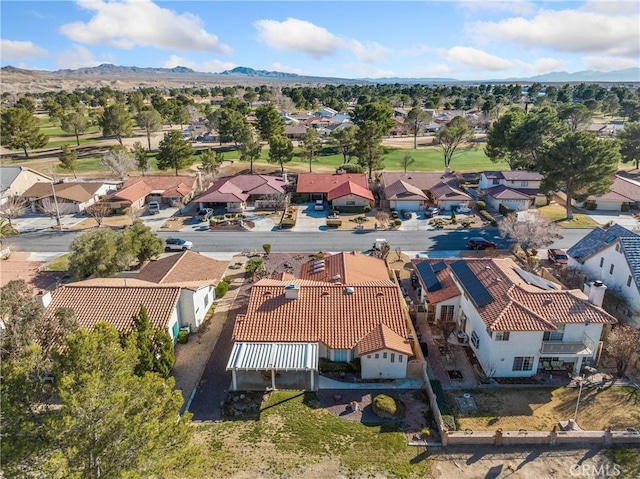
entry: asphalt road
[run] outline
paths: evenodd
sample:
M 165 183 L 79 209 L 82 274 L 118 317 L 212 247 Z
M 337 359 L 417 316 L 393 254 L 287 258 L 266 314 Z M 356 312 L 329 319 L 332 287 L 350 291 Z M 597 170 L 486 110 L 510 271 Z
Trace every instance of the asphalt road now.
M 209 231 L 191 232 L 157 232 L 162 237 L 178 236 L 194 243 L 194 251 L 210 253 L 223 252 L 261 251 L 264 243 L 272 244 L 272 252 L 357 251 L 362 251 L 370 249 L 376 238 L 384 238 L 390 243 L 392 250 L 399 247 L 404 251 L 457 251 L 466 249 L 466 243 L 470 237 L 482 236 L 497 243 L 499 249 L 509 249 L 510 241 L 500 238 L 497 228 L 487 228 L 482 230 L 463 231 L 459 230 L 453 231 L 438 230 L 428 231 L 368 231 L 360 232 L 344 231 L 294 232 L 290 231 L 262 232 L 213 232 Z M 16 250 L 39 253 L 61 253 L 69 251 L 70 243 L 79 232 L 64 231 L 60 232 L 51 230 L 25 233 L 18 236 L 3 239 L 3 245 L 15 245 Z M 551 247 L 566 249 L 574 244 L 588 233 L 591 229 L 562 229 L 563 237 L 554 243 Z

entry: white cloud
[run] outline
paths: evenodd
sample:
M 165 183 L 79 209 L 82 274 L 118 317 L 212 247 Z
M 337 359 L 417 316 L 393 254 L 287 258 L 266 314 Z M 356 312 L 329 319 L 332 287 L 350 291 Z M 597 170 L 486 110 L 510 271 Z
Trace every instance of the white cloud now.
M 345 71 L 353 72 L 356 77 L 365 78 L 372 78 L 393 77 L 397 75 L 393 71 L 381 69 L 368 64 L 356 63 L 350 63 L 348 64 L 343 64 L 342 67 Z
M 274 62 L 271 66 L 272 71 L 277 71 L 287 73 L 292 73 L 302 75 L 307 75 L 310 73 L 306 73 L 301 70 L 297 68 L 285 65 L 282 64 L 278 62 Z
M 450 76 L 456 71 L 450 65 L 443 63 L 439 63 L 413 69 L 408 72 L 408 77 L 415 78 L 436 78 L 441 77 Z
M 438 51 L 442 57 L 451 61 L 457 62 L 483 70 L 496 71 L 502 71 L 511 69 L 514 65 L 512 61 L 490 54 L 472 47 L 456 46 L 447 50 L 440 50 Z
M 499 22 L 478 22 L 467 27 L 468 32 L 477 36 L 479 42 L 488 39 L 502 42 L 508 40 L 528 48 L 539 47 L 548 47 L 558 51 L 562 51 L 637 57 L 640 53 L 640 25 L 636 16 L 604 14 L 578 10 L 546 10 L 540 12 L 531 20 L 520 17 L 506 19 Z
M 78 22 L 62 25 L 60 31 L 69 38 L 80 43 L 95 45 L 104 45 L 124 49 L 129 49 L 135 46 L 152 47 L 177 51 L 201 51 L 225 54 L 231 53 L 231 48 L 219 42 L 217 36 L 206 31 L 200 18 L 190 13 L 179 14 L 174 11 L 160 7 L 149 0 L 130 0 L 107 2 L 100 0 L 80 0 L 77 4 L 95 13 L 88 23 Z
M 585 2 L 581 9 L 585 11 L 596 12 L 608 14 L 634 14 L 637 16 L 640 12 L 640 4 L 635 0 L 593 0 Z
M 215 60 L 210 60 L 199 63 L 176 55 L 171 55 L 169 59 L 162 64 L 163 68 L 173 68 L 179 66 L 190 68 L 198 72 L 207 72 L 216 73 L 232 69 L 236 66 L 234 63 Z
M 493 13 L 498 12 L 504 12 L 522 15 L 527 15 L 533 13 L 536 9 L 534 2 L 523 0 L 516 0 L 512 1 L 506 0 L 463 0 L 458 3 L 461 7 L 474 13 L 489 12 Z
M 533 73 L 537 74 L 541 74 L 553 72 L 558 71 L 564 71 L 566 67 L 566 63 L 565 61 L 552 58 L 540 58 L 532 64 L 525 64 Z
M 307 21 L 294 18 L 290 18 L 281 22 L 274 20 L 263 19 L 257 21 L 253 24 L 258 32 L 258 39 L 263 42 L 269 47 L 278 50 L 305 54 L 317 59 L 335 55 L 342 51 L 349 51 L 362 61 L 371 62 L 383 59 L 389 53 L 388 49 L 376 42 L 363 42 L 334 34 L 324 28 Z
M 68 50 L 57 54 L 55 58 L 57 66 L 62 69 L 74 69 L 86 67 L 91 67 L 99 65 L 101 62 L 95 59 L 91 51 L 89 51 L 86 47 L 79 45 L 73 45 L 72 50 Z
M 47 56 L 47 50 L 35 45 L 30 41 L 16 41 L 4 39 L 0 39 L 0 52 L 3 61 L 19 61 L 28 58 L 35 58 Z
M 611 57 L 595 56 L 585 56 L 583 59 L 587 68 L 600 71 L 610 71 L 636 67 L 640 67 L 640 62 L 636 59 Z

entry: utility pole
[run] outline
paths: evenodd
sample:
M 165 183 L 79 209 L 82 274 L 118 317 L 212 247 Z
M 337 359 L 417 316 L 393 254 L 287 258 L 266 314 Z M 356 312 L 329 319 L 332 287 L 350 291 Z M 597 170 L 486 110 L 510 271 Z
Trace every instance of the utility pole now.
M 57 198 L 55 191 L 54 183 L 52 181 L 51 183 L 52 189 L 54 202 L 56 211 L 56 217 L 57 227 L 60 232 L 61 230 L 61 226 L 60 213 L 58 205 Z

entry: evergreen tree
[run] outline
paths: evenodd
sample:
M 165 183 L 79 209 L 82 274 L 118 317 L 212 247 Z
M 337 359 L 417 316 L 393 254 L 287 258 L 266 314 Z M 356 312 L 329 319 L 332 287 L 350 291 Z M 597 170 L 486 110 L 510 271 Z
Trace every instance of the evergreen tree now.
M 194 150 L 190 142 L 183 138 L 181 132 L 177 130 L 172 130 L 165 133 L 164 138 L 160 143 L 159 148 L 159 152 L 157 156 L 157 165 L 160 170 L 165 170 L 169 168 L 174 168 L 177 177 L 179 170 L 191 165 L 194 160 L 193 158 Z

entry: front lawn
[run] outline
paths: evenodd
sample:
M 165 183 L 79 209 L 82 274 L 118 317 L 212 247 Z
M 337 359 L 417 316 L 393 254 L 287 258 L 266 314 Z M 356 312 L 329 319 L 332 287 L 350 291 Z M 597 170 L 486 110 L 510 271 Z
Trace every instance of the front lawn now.
M 507 430 L 550 430 L 560 421 L 565 421 L 573 417 L 579 392 L 578 388 L 506 388 L 486 389 L 469 391 L 475 399 L 478 407 L 477 411 L 463 412 L 456 410 L 455 414 L 459 429 L 486 430 L 495 431 L 498 427 Z M 615 430 L 623 430 L 627 427 L 640 428 L 640 391 L 630 387 L 611 387 L 600 390 L 583 388 L 577 415 L 577 423 L 584 430 L 602 430 L 610 426 Z M 450 405 L 455 406 L 455 397 L 462 395 L 461 391 L 447 391 L 447 399 Z
M 407 440 L 399 425 L 369 426 L 339 418 L 322 408 L 314 393 L 286 392 L 274 392 L 267 401 L 261 405 L 259 419 L 228 421 L 200 427 L 198 434 L 198 442 L 204 444 L 207 451 L 201 477 L 228 477 L 242 473 L 247 477 L 273 477 L 277 476 L 302 477 L 312 473 L 314 477 L 383 477 L 416 478 L 426 477 L 429 471 L 429 463 L 423 459 L 415 460 L 420 451 L 407 445 Z
M 562 227 L 569 228 L 578 228 L 582 227 L 587 228 L 593 228 L 599 226 L 599 224 L 586 214 L 580 212 L 573 207 L 573 220 L 566 220 L 566 206 L 555 203 L 552 204 L 538 208 L 538 210 L 542 216 Z

